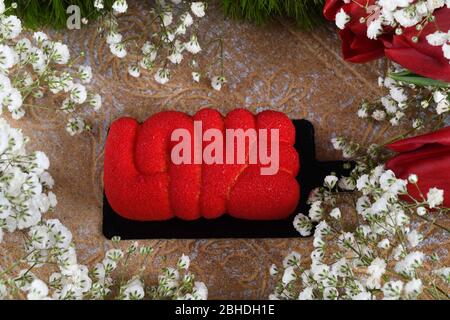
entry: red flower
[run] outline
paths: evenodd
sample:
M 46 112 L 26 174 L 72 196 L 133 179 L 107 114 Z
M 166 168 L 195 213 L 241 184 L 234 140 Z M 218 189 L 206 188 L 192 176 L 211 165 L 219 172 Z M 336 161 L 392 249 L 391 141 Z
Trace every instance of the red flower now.
M 342 53 L 345 60 L 354 63 L 364 63 L 384 56 L 384 45 L 381 38 L 385 37 L 385 41 L 391 39 L 391 35 L 382 36 L 379 40 L 374 40 L 367 38 L 367 20 L 375 14 L 371 9 L 371 6 L 375 4 L 375 0 L 359 0 L 351 1 L 347 4 L 340 0 L 327 0 L 324 7 L 323 14 L 328 20 L 335 21 L 336 14 L 342 9 L 350 16 L 350 21 L 346 24 L 345 29 L 339 31 L 339 35 L 342 41 Z M 363 22 L 361 22 L 361 18 L 365 18 Z
M 378 59 L 384 56 L 384 48 L 381 40 L 373 40 L 369 39 L 366 35 L 358 35 L 346 28 L 346 29 L 340 31 L 339 35 L 342 42 L 342 54 L 345 60 L 350 62 L 357 63 L 363 63 L 377 59 Z
M 415 174 L 419 177 L 418 184 L 419 190 L 411 184 L 408 187 L 409 194 L 416 199 L 421 200 L 420 191 L 425 197 L 429 189 L 434 187 L 444 190 L 444 206 L 450 207 L 450 127 L 446 127 L 438 131 L 423 135 L 398 141 L 393 143 L 388 146 L 390 149 L 399 153 L 397 156 L 387 162 L 386 167 L 394 172 L 398 178 L 407 179 L 410 174 Z
M 420 35 L 415 27 L 406 28 L 402 35 L 395 35 L 392 41 L 385 41 L 386 50 L 385 51 L 387 57 L 391 60 L 399 64 L 413 72 L 423 76 L 438 80 L 450 82 L 450 67 L 449 60 L 445 58 L 441 46 L 433 46 L 428 43 L 426 36 L 437 31 L 436 24 L 441 31 L 446 32 L 450 29 L 450 9 L 446 7 L 434 11 L 435 22 L 428 23 L 420 33 Z M 417 37 L 418 41 L 414 42 L 412 37 Z
M 334 21 L 335 17 L 337 13 L 345 4 L 342 0 L 327 0 L 324 6 L 323 13 L 326 19 L 331 20 L 329 21 Z

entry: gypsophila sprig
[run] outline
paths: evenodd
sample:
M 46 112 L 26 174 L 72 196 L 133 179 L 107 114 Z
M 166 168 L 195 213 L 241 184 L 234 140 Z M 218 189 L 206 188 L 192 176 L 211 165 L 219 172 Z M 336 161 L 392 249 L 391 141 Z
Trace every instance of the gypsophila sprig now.
M 189 272 L 190 260 L 188 256 L 182 255 L 175 269 L 171 268 L 165 269 L 157 286 L 145 285 L 143 276 L 148 264 L 148 260 L 153 251 L 151 247 L 141 246 L 136 242 L 130 244 L 128 248 L 121 249 L 120 238 L 114 237 L 111 242 L 113 247 L 105 252 L 104 258 L 91 269 L 79 262 L 72 232 L 57 219 L 45 219 L 45 214 L 53 210 L 57 204 L 56 196 L 51 190 L 55 182 L 48 171 L 50 163 L 46 155 L 39 151 L 28 153 L 25 148 L 28 139 L 22 135 L 21 130 L 12 128 L 4 119 L 0 117 L 0 246 L 11 237 L 14 242 L 13 250 L 19 252 L 23 251 L 23 255 L 10 265 L 0 265 L 0 299 L 18 298 L 37 299 L 138 299 L 163 297 L 173 299 L 207 299 L 207 288 L 202 282 L 194 282 L 194 275 Z M 128 280 L 123 276 L 125 271 L 130 274 L 130 262 L 138 263 L 138 268 Z M 18 237 L 12 238 L 16 234 L 25 240 L 23 244 L 17 241 Z M 153 293 L 147 295 L 148 290 Z
M 382 153 L 378 147 L 369 147 L 365 156 L 359 156 L 355 166 L 349 177 L 338 179 L 333 175 L 326 176 L 324 186 L 311 193 L 309 217 L 300 214 L 293 220 L 296 227 L 302 236 L 314 233 L 310 264 L 303 262 L 300 255 L 294 252 L 288 255 L 281 266 L 271 266 L 270 274 L 278 280 L 274 294 L 269 295 L 271 299 L 348 299 L 362 300 L 381 299 L 417 299 L 429 294 L 436 299 L 448 299 L 450 288 L 448 280 L 449 269 L 434 256 L 429 258 L 420 248 L 422 243 L 426 240 L 425 234 L 418 229 L 420 222 L 428 227 L 440 227 L 448 237 L 449 230 L 435 222 L 433 218 L 423 218 L 427 210 L 434 209 L 433 215 L 437 216 L 448 213 L 449 209 L 442 207 L 444 191 L 433 188 L 419 200 L 411 198 L 406 190 L 409 184 L 416 188 L 419 178 L 415 175 L 411 175 L 408 180 L 398 179 L 393 172 L 377 164 Z M 346 148 L 353 148 L 343 138 L 333 139 L 333 145 L 344 153 Z M 358 145 L 355 155 L 362 154 L 364 148 Z M 412 202 L 404 201 L 407 196 Z
M 363 101 L 358 110 L 358 117 L 371 119 L 377 122 L 389 121 L 390 125 L 394 126 L 405 125 L 417 130 L 423 129 L 425 125 L 439 127 L 448 119 L 450 112 L 450 84 L 444 83 L 429 79 L 413 77 L 409 72 L 404 70 L 399 67 L 394 67 L 386 77 L 380 77 L 378 81 L 380 87 L 384 88 L 387 94 L 380 99 L 373 101 Z
M 40 103 L 48 95 L 56 95 L 62 102 L 60 107 L 54 111 L 62 111 L 61 114 L 65 117 L 67 131 L 72 135 L 79 133 L 90 127 L 80 115 L 83 110 L 90 109 L 99 110 L 101 106 L 101 97 L 97 93 L 89 92 L 85 86 L 92 80 L 92 69 L 87 66 L 79 66 L 78 70 L 74 70 L 75 58 L 71 58 L 68 46 L 58 41 L 52 41 L 48 35 L 40 31 L 35 32 L 31 38 L 22 34 L 22 23 L 15 15 L 9 15 L 11 8 L 6 8 L 0 15 L 0 114 L 5 109 L 9 111 L 14 119 L 19 119 L 23 117 L 28 109 L 33 108 L 37 109 L 41 108 L 50 109 L 50 107 Z M 4 7 L 4 1 L 0 0 L 0 6 Z
M 133 77 L 138 78 L 145 72 L 153 74 L 153 79 L 158 83 L 164 85 L 171 80 L 174 69 L 185 60 L 190 60 L 189 65 L 192 69 L 192 80 L 198 83 L 201 78 L 209 77 L 213 89 L 220 90 L 226 82 L 223 60 L 224 56 L 222 39 L 214 39 L 205 45 L 201 44 L 198 37 L 199 31 L 199 22 L 206 15 L 207 3 L 200 1 L 192 2 L 175 0 L 169 1 L 158 0 L 147 14 L 150 24 L 149 33 L 127 40 L 120 31 L 120 15 L 127 11 L 128 7 L 126 0 L 116 0 L 110 11 L 106 10 L 103 1 L 96 1 L 95 7 L 102 13 L 99 30 L 100 34 L 104 36 L 112 54 L 120 59 L 126 58 L 129 51 L 136 53 L 138 58 L 127 65 L 128 74 Z M 209 46 L 217 46 L 216 54 L 202 71 L 195 57 Z
M 171 300 L 205 300 L 208 296 L 208 291 L 206 286 L 203 282 L 195 281 L 195 276 L 189 270 L 190 260 L 188 256 L 182 255 L 179 260 L 176 267 L 167 267 L 163 268 L 162 273 L 158 278 L 158 284 L 149 288 L 148 292 L 150 297 L 153 299 L 164 300 L 170 299 Z

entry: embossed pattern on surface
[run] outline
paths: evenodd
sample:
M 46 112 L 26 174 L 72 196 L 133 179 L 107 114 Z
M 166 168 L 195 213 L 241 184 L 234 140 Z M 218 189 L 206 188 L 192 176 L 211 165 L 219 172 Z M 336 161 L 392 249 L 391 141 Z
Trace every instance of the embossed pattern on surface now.
M 96 25 L 91 25 L 79 31 L 69 31 L 58 37 L 64 37 L 74 52 L 86 52 L 85 63 L 92 65 L 94 76 L 93 86 L 103 97 L 103 111 L 99 114 L 87 114 L 94 126 L 91 133 L 70 137 L 57 117 L 42 113 L 29 113 L 22 121 L 11 121 L 12 126 L 21 127 L 31 139 L 28 150 L 39 149 L 47 153 L 51 163 L 50 171 L 56 182 L 55 192 L 58 198 L 57 211 L 51 215 L 57 217 L 72 230 L 79 254 L 79 263 L 90 264 L 100 259 L 111 244 L 101 235 L 102 205 L 102 177 L 103 147 L 109 124 L 118 117 L 129 115 L 141 121 L 158 111 L 171 109 L 193 113 L 205 106 L 217 108 L 225 113 L 239 106 L 256 112 L 267 108 L 286 112 L 290 118 L 306 118 L 315 124 L 318 159 L 323 160 L 337 159 L 340 155 L 332 150 L 329 140 L 334 135 L 345 135 L 365 143 L 381 141 L 388 126 L 378 127 L 357 119 L 356 111 L 361 98 L 380 94 L 376 79 L 385 69 L 384 61 L 363 65 L 351 65 L 341 60 L 339 42 L 332 26 L 325 26 L 311 33 L 298 31 L 287 22 L 282 21 L 264 26 L 256 26 L 241 22 L 225 20 L 217 6 L 212 5 L 200 29 L 207 31 L 199 38 L 223 37 L 225 45 L 225 64 L 228 83 L 221 92 L 213 91 L 205 79 L 198 84 L 192 82 L 186 64 L 173 74 L 173 80 L 164 86 L 158 85 L 149 74 L 136 79 L 129 76 L 121 62 L 113 58 L 104 40 L 95 35 Z M 285 240 L 254 240 L 248 239 L 226 240 L 158 240 L 145 242 L 155 248 L 154 257 L 166 255 L 169 262 L 174 262 L 182 252 L 193 258 L 192 270 L 209 288 L 210 298 L 265 299 L 273 289 L 268 270 L 272 263 L 280 263 L 288 251 L 295 250 L 307 258 L 311 249 L 311 240 L 298 238 Z M 146 22 L 144 3 L 136 1 L 130 3 L 129 13 L 121 18 L 123 28 L 130 36 L 144 33 Z M 427 244 L 430 250 L 439 247 L 443 256 L 448 256 L 448 245 L 433 237 Z M 10 243 L 0 246 L 0 255 L 7 259 L 13 259 L 15 254 Z M 161 266 L 160 259 L 154 258 L 147 276 L 154 280 Z M 129 54 L 127 60 L 136 58 Z

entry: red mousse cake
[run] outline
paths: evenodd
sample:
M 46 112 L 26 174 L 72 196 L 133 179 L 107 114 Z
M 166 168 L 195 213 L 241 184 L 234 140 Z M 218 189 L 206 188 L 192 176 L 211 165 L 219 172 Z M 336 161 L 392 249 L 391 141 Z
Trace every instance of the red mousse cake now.
M 236 218 L 252 220 L 273 220 L 284 219 L 294 212 L 299 200 L 300 187 L 296 179 L 300 166 L 298 154 L 294 147 L 295 139 L 295 127 L 285 114 L 273 111 L 265 111 L 255 115 L 245 109 L 237 109 L 229 113 L 224 118 L 218 111 L 211 109 L 202 109 L 192 116 L 179 112 L 169 111 L 155 114 L 141 124 L 131 118 L 122 118 L 115 121 L 110 129 L 105 148 L 104 173 L 104 190 L 109 203 L 116 212 L 125 218 L 142 221 L 154 221 L 167 220 L 175 217 L 185 220 L 194 220 L 202 217 L 212 219 L 228 214 Z M 184 159 L 181 163 L 174 160 L 174 154 Z M 245 135 L 240 141 L 236 133 Z M 212 156 L 207 160 L 205 154 Z M 274 138 L 279 143 L 272 143 Z

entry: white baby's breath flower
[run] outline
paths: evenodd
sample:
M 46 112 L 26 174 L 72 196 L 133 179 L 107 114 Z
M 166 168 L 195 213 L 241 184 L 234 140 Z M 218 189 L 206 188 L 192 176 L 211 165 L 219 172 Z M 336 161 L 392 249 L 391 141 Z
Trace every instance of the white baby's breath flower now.
M 123 37 L 120 33 L 115 32 L 111 32 L 107 34 L 106 40 L 107 44 L 111 45 L 112 44 L 117 44 L 121 42 Z
M 406 189 L 407 181 L 402 179 L 397 179 L 395 176 L 394 172 L 390 170 L 386 170 L 388 171 L 383 172 L 380 177 L 379 179 L 380 183 L 380 187 L 384 190 L 396 195 L 396 194 L 401 193 L 406 191 Z
M 337 244 L 342 248 L 350 248 L 354 245 L 355 239 L 354 234 L 350 232 L 344 232 L 346 233 L 342 233 L 338 238 Z
M 38 168 L 42 168 L 43 170 L 47 170 L 49 167 L 50 163 L 48 158 L 45 153 L 41 152 L 42 151 L 38 151 L 34 153 L 35 157 L 35 164 L 36 164 Z
M 183 254 L 180 258 L 177 264 L 178 267 L 185 270 L 189 269 L 190 264 L 190 260 L 189 256 Z
M 92 68 L 89 66 L 84 66 L 80 65 L 78 71 L 81 82 L 86 84 L 91 82 L 92 77 Z
M 28 290 L 27 299 L 30 300 L 41 300 L 47 297 L 49 292 L 48 288 L 46 284 L 46 283 L 39 279 L 34 279 L 31 283 L 31 284 Z
M 174 64 L 180 64 L 183 58 L 183 56 L 180 52 L 176 51 L 175 51 L 170 55 L 168 57 L 169 61 L 170 61 Z
M 414 129 L 418 129 L 422 128 L 424 123 L 423 123 L 422 119 L 414 119 L 412 125 Z
M 324 256 L 323 244 L 319 242 L 323 239 L 321 239 L 316 237 L 314 238 L 315 242 L 314 245 L 318 245 L 321 246 L 317 248 L 312 251 L 310 256 L 313 264 L 316 263 L 322 263 Z M 317 241 L 318 240 L 320 241 Z
M 22 24 L 20 20 L 15 16 L 11 15 L 6 17 L 2 17 L 0 25 L 0 34 L 2 34 L 4 38 L 9 39 L 13 39 L 17 37 L 22 31 Z
M 140 71 L 139 66 L 138 66 L 134 64 L 133 64 L 128 67 L 128 73 L 133 77 L 138 78 L 140 75 Z
M 194 34 L 192 34 L 189 41 L 184 44 L 185 49 L 191 53 L 194 54 L 196 54 L 202 50 L 199 43 L 196 35 Z
M 450 101 L 446 100 L 444 100 L 437 104 L 436 109 L 436 113 L 439 115 L 441 115 L 450 111 Z
M 182 23 L 180 24 L 179 24 L 175 31 L 175 35 L 185 35 L 187 30 L 186 26 Z
M 46 33 L 39 31 L 33 33 L 33 39 L 39 44 L 43 43 L 44 41 L 48 40 L 48 37 Z
M 303 236 L 307 236 L 311 235 L 311 233 L 313 226 L 309 218 L 304 215 L 300 213 L 301 214 L 296 215 L 293 222 L 294 226 L 295 229 Z
M 344 139 L 340 137 L 335 137 L 337 138 L 332 138 L 331 141 L 334 149 L 337 150 L 343 150 L 343 149 L 345 145 L 345 141 Z
M 94 3 L 94 7 L 99 10 L 104 9 L 104 1 L 102 0 L 95 0 Z
M 168 11 L 166 12 L 164 12 L 162 16 L 162 22 L 163 26 L 167 27 L 168 26 L 172 23 L 173 19 L 173 15 L 172 12 Z
M 182 61 L 183 57 L 182 53 L 185 48 L 183 43 L 182 43 L 178 40 L 176 40 L 173 48 L 170 55 L 166 58 L 170 59 L 168 60 L 175 64 L 179 64 Z
M 58 219 L 51 219 L 46 221 L 46 225 L 49 231 L 50 239 L 51 243 L 56 247 L 62 249 L 66 249 L 70 246 L 72 239 L 72 234 L 69 229 L 62 224 Z
M 0 44 L 0 70 L 5 70 L 9 69 L 13 67 L 15 63 L 15 54 L 14 49 L 13 49 L 7 45 Z
M 15 88 L 12 88 L 9 93 L 3 100 L 3 104 L 8 106 L 8 110 L 11 112 L 18 111 L 22 105 L 23 101 L 23 98 L 20 92 L 20 91 Z
M 295 273 L 294 268 L 293 266 L 288 266 L 290 267 L 285 268 L 282 279 L 282 283 L 285 285 L 287 285 L 296 279 L 297 277 Z
M 426 41 L 427 39 L 428 43 L 434 46 L 441 46 L 445 44 L 449 39 L 449 37 L 447 33 L 439 31 L 437 31 L 435 32 L 430 34 L 426 36 Z
M 67 64 L 70 58 L 70 53 L 67 45 L 64 44 L 60 42 L 54 42 L 52 48 L 53 49 L 52 56 L 53 61 L 58 64 Z
M 190 27 L 193 23 L 193 19 L 189 12 L 185 12 L 180 18 L 180 21 L 181 19 L 183 25 L 185 28 Z
M 418 251 L 414 251 L 409 253 L 401 260 L 397 262 L 394 268 L 395 271 L 402 275 L 410 277 L 414 275 L 415 271 L 418 267 L 422 266 L 425 256 L 423 252 Z
M 426 208 L 424 207 L 419 207 L 416 209 L 416 213 L 420 216 L 424 216 L 427 212 Z
M 393 99 L 397 102 L 400 103 L 407 101 L 407 96 L 405 93 L 404 89 L 397 87 L 394 87 L 390 88 L 390 94 L 392 98 Z
M 371 22 L 368 27 L 367 32 L 367 37 L 370 39 L 377 39 L 378 36 L 382 34 L 383 29 L 382 28 L 382 22 L 380 18 Z
M 192 78 L 195 82 L 199 82 L 200 80 L 201 74 L 198 72 L 193 72 L 191 73 L 192 77 Z
M 110 44 L 110 49 L 111 53 L 119 58 L 124 58 L 127 54 L 126 48 L 124 43 L 118 42 L 120 43 L 114 43 Z
M 199 300 L 207 300 L 208 296 L 208 290 L 206 286 L 203 282 L 196 282 L 198 281 L 194 282 L 193 295 Z
M 274 264 L 272 264 L 269 270 L 270 275 L 273 276 L 277 275 L 278 273 L 278 269 L 276 265 Z
M 165 43 L 172 43 L 174 41 L 176 34 L 175 32 L 167 31 L 166 32 L 162 34 L 162 38 Z
M 322 238 L 321 235 L 317 234 L 317 236 L 315 233 L 313 243 L 313 247 L 316 248 L 323 249 L 325 245 L 325 243 Z
M 128 7 L 127 1 L 125 0 L 117 0 L 113 3 L 112 8 L 116 13 L 123 13 L 127 11 Z
M 330 176 L 326 176 L 324 180 L 324 185 L 328 188 L 333 189 L 336 184 L 338 180 L 338 178 L 337 177 L 333 175 L 328 175 Z
M 358 178 L 356 183 L 356 187 L 359 191 L 363 191 L 363 189 L 368 188 L 366 187 L 370 186 L 369 177 L 367 174 L 363 174 L 365 175 L 362 175 Z
M 350 177 L 343 177 L 339 179 L 338 185 L 340 189 L 351 191 L 355 189 L 356 187 L 356 183 L 354 179 Z
M 158 83 L 163 84 L 167 83 L 170 79 L 170 73 L 168 69 L 165 69 L 161 68 L 157 70 L 154 76 L 154 78 Z
M 343 8 L 342 7 L 338 13 L 337 12 L 335 19 L 336 25 L 340 30 L 344 29 L 346 25 L 350 20 L 350 16 L 345 12 Z
M 431 188 L 427 194 L 427 201 L 428 205 L 430 208 L 434 208 L 442 204 L 444 200 L 444 191 L 437 188 Z
M 419 23 L 422 16 L 418 14 L 417 11 L 407 10 L 407 8 L 399 10 L 395 11 L 393 15 L 396 21 L 403 27 L 411 27 Z
M 433 273 L 439 276 L 445 281 L 450 284 L 450 267 L 444 267 L 434 271 Z
M 447 96 L 444 92 L 440 90 L 437 90 L 433 92 L 433 99 L 435 103 L 439 103 L 445 100 L 446 100 Z
M 423 235 L 422 235 L 416 230 L 412 230 L 407 234 L 407 238 L 408 242 L 411 247 L 416 247 L 419 243 L 423 241 Z
M 307 287 L 301 291 L 298 297 L 298 300 L 313 300 L 314 298 L 313 288 L 311 287 Z
M 156 59 L 157 51 L 157 49 L 154 44 L 151 43 L 147 41 L 148 42 L 145 42 L 141 49 L 141 50 L 144 55 L 149 56 L 150 60 L 153 61 Z
M 363 118 L 363 119 L 368 117 L 369 115 L 367 111 L 367 109 L 359 108 L 357 114 L 357 115 L 359 118 Z
M 87 98 L 87 91 L 85 86 L 81 84 L 74 84 L 70 92 L 70 100 L 77 104 L 81 104 L 85 102 Z
M 339 293 L 337 289 L 333 287 L 328 287 L 326 288 L 325 289 L 323 295 L 324 296 L 324 300 L 337 300 Z
M 363 291 L 354 296 L 352 296 L 352 300 L 372 300 L 372 294 L 370 293 L 371 292 Z
M 292 251 L 291 253 L 287 255 L 283 261 L 283 265 L 285 269 L 286 268 L 290 266 L 297 267 L 300 265 L 301 259 L 301 254 L 295 251 Z
M 140 279 L 136 278 L 128 283 L 125 287 L 123 294 L 124 296 L 124 300 L 140 300 L 144 298 L 145 293 L 142 281 Z
M 415 299 L 422 291 L 422 281 L 419 279 L 413 279 L 407 283 L 406 284 L 404 288 L 404 290 L 406 298 L 411 299 Z
M 88 103 L 93 107 L 94 111 L 98 111 L 101 108 L 102 104 L 102 99 L 100 95 L 98 94 L 93 94 L 95 95 L 90 95 Z
M 312 276 L 315 281 L 321 281 L 325 280 L 328 276 L 329 275 L 330 267 L 324 264 L 318 263 L 316 263 L 311 265 L 311 272 Z
M 400 299 L 403 288 L 403 282 L 401 281 L 388 281 L 390 282 L 386 282 L 382 289 L 384 296 L 385 299 L 390 300 L 396 300 Z
M 382 249 L 389 249 L 390 245 L 390 243 L 389 239 L 386 238 L 382 240 L 377 244 L 377 248 L 378 247 Z
M 338 220 L 341 218 L 341 212 L 339 208 L 335 208 L 330 212 L 330 216 L 335 219 Z
M 312 203 L 309 211 L 309 215 L 310 219 L 314 222 L 318 222 L 322 219 L 323 209 L 321 208 L 322 202 L 320 201 L 316 201 Z
M 418 176 L 414 174 L 412 174 L 408 176 L 408 181 L 413 184 L 417 183 L 418 181 Z
M 393 97 L 389 96 L 385 96 L 380 99 L 381 103 L 385 109 L 388 114 L 394 114 L 396 113 L 398 109 L 398 105 L 396 101 L 391 98 Z
M 199 1 L 195 2 L 192 2 L 191 5 L 191 10 L 195 16 L 200 17 L 201 17 L 205 16 L 205 12 L 206 6 L 204 2 L 200 2 Z
M 214 90 L 219 91 L 221 90 L 223 84 L 226 83 L 226 78 L 223 76 L 215 76 L 211 78 L 211 85 Z
M 375 120 L 379 121 L 383 121 L 386 117 L 386 113 L 382 110 L 375 110 L 372 114 L 372 116 Z
M 69 118 L 67 123 L 66 126 L 66 130 L 69 134 L 73 136 L 74 135 L 80 133 L 84 130 L 85 126 L 85 124 L 83 120 L 79 117 L 73 117 Z
M 442 50 L 445 58 L 450 60 L 450 45 L 449 43 L 445 43 L 442 47 Z
M 50 206 L 52 208 L 56 207 L 57 203 L 57 199 L 55 194 L 54 193 L 50 191 L 47 195 Z
M 118 249 L 109 249 L 106 253 L 105 255 L 105 259 L 108 259 L 117 263 L 119 261 L 124 257 L 124 254 L 122 250 Z

